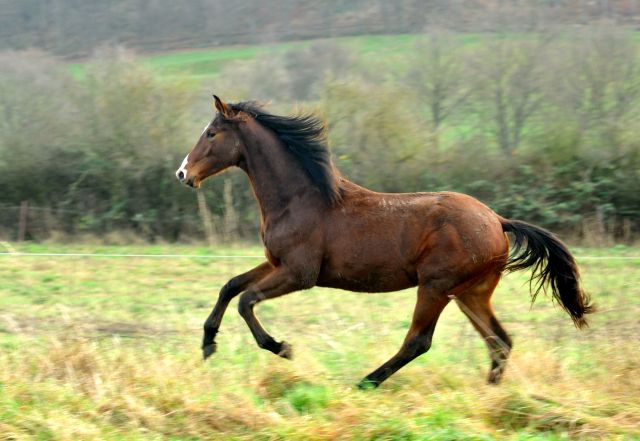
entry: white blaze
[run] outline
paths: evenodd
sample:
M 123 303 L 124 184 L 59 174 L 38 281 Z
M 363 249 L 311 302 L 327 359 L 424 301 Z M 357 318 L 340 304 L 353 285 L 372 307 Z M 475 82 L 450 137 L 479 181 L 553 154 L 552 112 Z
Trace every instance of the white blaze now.
M 180 175 L 181 171 L 183 173 L 183 177 L 186 178 L 187 174 L 187 172 L 185 168 L 188 162 L 188 157 L 189 155 L 187 154 L 182 163 L 180 167 L 176 172 L 176 175 L 178 179 L 182 181 L 182 179 L 180 179 Z

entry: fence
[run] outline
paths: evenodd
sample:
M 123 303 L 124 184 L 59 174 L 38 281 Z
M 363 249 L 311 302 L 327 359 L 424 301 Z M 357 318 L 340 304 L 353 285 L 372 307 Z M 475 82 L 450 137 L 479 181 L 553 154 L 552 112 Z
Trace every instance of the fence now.
M 229 218 L 216 219 L 210 213 L 204 200 L 204 195 L 198 193 L 199 213 L 191 215 L 182 215 L 176 218 L 164 218 L 146 219 L 138 216 L 130 217 L 105 213 L 97 213 L 55 208 L 31 206 L 25 201 L 19 206 L 0 207 L 0 239 L 21 242 L 26 239 L 43 240 L 49 239 L 56 232 L 72 235 L 83 234 L 101 235 L 115 231 L 130 231 L 143 238 L 153 241 L 155 236 L 176 238 L 183 236 L 209 240 L 209 245 L 237 236 L 237 217 L 234 212 Z
M 106 213 L 98 214 L 76 210 L 31 206 L 26 200 L 19 206 L 0 207 L 0 240 L 21 242 L 26 239 L 43 240 L 49 239 L 56 232 L 72 235 L 92 234 L 98 236 L 111 232 L 131 231 L 138 236 L 152 242 L 158 237 L 172 237 L 176 240 L 183 236 L 208 242 L 209 246 L 219 243 L 229 244 L 236 241 L 243 236 L 240 232 L 240 218 L 233 208 L 230 183 L 225 183 L 224 195 L 225 215 L 221 217 L 212 215 L 206 203 L 204 194 L 198 191 L 198 213 L 169 219 L 160 218 L 146 219 L 138 216 L 130 217 Z M 605 228 L 605 222 L 600 209 L 595 216 L 584 219 L 582 227 L 583 235 L 582 242 L 597 246 L 614 245 L 613 234 Z M 621 240 L 628 244 L 634 243 L 629 219 L 624 219 Z M 581 257 L 581 259 L 607 259 L 603 257 Z
M 367 320 L 352 315 L 337 307 L 336 297 L 300 295 L 286 299 L 284 305 L 296 305 L 295 313 L 283 306 L 268 314 L 270 327 L 277 336 L 296 335 L 296 339 L 315 351 L 331 353 L 347 362 L 350 356 L 348 335 L 354 338 L 368 338 L 395 348 L 398 343 L 395 331 L 398 326 L 397 317 L 391 319 L 394 308 L 385 299 L 386 294 L 369 294 L 361 296 L 363 303 L 359 306 L 366 311 Z M 593 271 L 585 270 L 584 275 L 591 286 L 595 301 L 600 307 L 597 314 L 599 325 L 585 332 L 565 335 L 570 322 L 564 314 L 553 320 L 547 314 L 542 322 L 531 321 L 521 308 L 514 312 L 502 305 L 500 315 L 510 332 L 515 332 L 518 342 L 535 338 L 554 346 L 574 345 L 573 340 L 578 341 L 585 352 L 589 344 L 596 345 L 632 339 L 637 333 L 639 324 L 632 312 L 638 306 L 632 291 L 625 288 L 626 295 L 614 298 L 610 293 L 628 285 L 637 279 L 637 273 L 627 265 L 624 274 L 618 269 L 597 265 L 600 260 L 640 261 L 640 256 L 609 255 L 605 256 L 577 256 L 578 261 L 594 261 Z M 231 254 L 155 254 L 33 253 L 17 251 L 9 242 L 0 242 L 0 264 L 12 258 L 20 259 L 20 266 L 29 261 L 35 267 L 41 264 L 34 259 L 53 257 L 69 263 L 66 267 L 75 265 L 72 259 L 116 259 L 119 263 L 105 265 L 107 271 L 127 269 L 134 281 L 139 273 L 129 270 L 139 265 L 149 265 L 132 259 L 220 259 L 220 264 L 216 262 L 220 284 L 237 274 L 252 259 L 265 259 L 262 255 L 245 253 Z M 445 338 L 455 342 L 458 361 L 481 366 L 486 365 L 485 354 L 476 350 L 479 341 L 473 328 L 462 315 L 455 315 L 456 334 Z M 95 321 L 95 337 L 129 332 L 142 335 L 149 329 L 127 322 L 111 322 L 95 312 L 89 322 Z M 227 318 L 223 330 L 226 344 L 233 345 L 248 353 L 253 353 L 251 338 L 244 324 Z M 158 326 L 159 332 L 171 333 L 190 342 L 200 338 L 202 320 L 208 311 L 190 311 L 188 328 Z M 86 290 L 81 277 L 74 272 L 62 272 L 71 286 L 67 291 Z M 516 360 L 511 362 L 508 372 L 520 382 L 527 383 L 526 366 L 521 367 Z M 350 381 L 360 367 L 354 365 L 342 375 L 331 378 L 338 382 Z M 170 290 L 155 286 L 159 296 L 171 297 Z M 19 323 L 19 316 L 12 310 L 4 318 Z M 57 262 L 38 270 L 59 272 Z M 317 317 L 322 324 L 320 332 L 309 324 Z M 28 280 L 35 284 L 46 284 L 42 277 Z M 210 302 L 215 292 L 200 294 Z M 31 293 L 25 301 L 39 302 Z M 517 302 L 526 305 L 526 297 L 522 296 Z M 55 301 L 65 303 L 64 297 L 58 296 Z M 522 274 L 520 280 L 524 285 L 527 274 Z M 7 332 L 19 333 L 11 329 L 20 329 L 17 324 Z M 412 303 L 405 294 L 405 306 Z M 459 307 L 469 315 L 463 304 Z M 99 288 L 109 292 L 109 286 Z M 165 269 L 171 265 L 158 265 Z M 310 320 L 300 320 L 307 315 Z M 281 300 L 273 304 L 284 304 Z M 609 323 L 617 323 L 613 328 Z M 477 320 L 470 314 L 471 320 Z M 188 283 L 198 284 L 192 280 Z

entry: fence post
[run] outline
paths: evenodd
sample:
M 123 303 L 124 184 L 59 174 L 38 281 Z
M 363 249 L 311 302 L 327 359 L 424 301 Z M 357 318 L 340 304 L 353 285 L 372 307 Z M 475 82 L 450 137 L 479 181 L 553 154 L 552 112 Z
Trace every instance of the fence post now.
M 28 201 L 24 200 L 21 204 L 19 217 L 18 234 L 18 242 L 24 241 L 25 236 L 26 232 L 27 212 Z
M 603 245 L 605 240 L 605 233 L 606 233 L 604 221 L 604 205 L 596 206 L 596 230 L 597 238 L 599 245 Z
M 224 240 L 230 243 L 235 243 L 237 239 L 238 216 L 233 207 L 232 183 L 230 178 L 226 178 L 224 183 L 223 198 L 225 209 L 223 220 L 224 234 Z
M 205 197 L 202 190 L 197 190 L 197 194 L 199 209 L 205 232 L 210 248 L 214 246 L 214 240 L 213 229 L 212 229 L 210 213 L 206 205 Z

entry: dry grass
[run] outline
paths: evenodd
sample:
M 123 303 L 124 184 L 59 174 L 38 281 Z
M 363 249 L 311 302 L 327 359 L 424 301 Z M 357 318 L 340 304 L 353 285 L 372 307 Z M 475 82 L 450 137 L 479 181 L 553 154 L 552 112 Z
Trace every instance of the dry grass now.
M 638 439 L 640 431 L 640 355 L 638 351 L 640 280 L 639 261 L 584 262 L 584 279 L 601 309 L 586 332 L 575 331 L 569 318 L 542 298 L 530 313 L 523 276 L 506 277 L 495 296 L 496 310 L 516 343 L 504 383 L 495 388 L 484 384 L 489 358 L 479 337 L 455 306 L 447 308 L 438 326 L 431 351 L 403 369 L 376 391 L 360 392 L 352 386 L 396 351 L 408 324 L 415 293 L 409 291 L 387 295 L 340 294 L 319 288 L 262 304 L 257 314 L 274 336 L 293 343 L 296 357 L 291 363 L 259 349 L 231 304 L 218 338 L 219 353 L 203 364 L 199 353 L 200 330 L 221 285 L 253 262 L 240 261 L 123 259 L 0 258 L 0 296 L 0 439 L 20 440 L 39 439 L 73 440 L 100 439 L 289 439 L 312 440 L 345 439 Z M 640 250 L 618 248 L 603 251 L 578 249 L 578 253 L 629 254 Z M 185 248 L 135 249 L 150 252 L 183 253 Z M 233 250 L 254 255 L 257 250 Z

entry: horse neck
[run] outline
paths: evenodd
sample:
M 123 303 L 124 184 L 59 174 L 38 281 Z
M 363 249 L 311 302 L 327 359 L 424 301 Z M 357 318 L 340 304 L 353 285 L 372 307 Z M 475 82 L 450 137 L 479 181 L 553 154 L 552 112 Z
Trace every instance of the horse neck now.
M 251 182 L 254 193 L 259 203 L 264 221 L 271 215 L 277 215 L 287 208 L 294 198 L 303 194 L 320 194 L 312 191 L 313 184 L 302 168 L 301 164 L 288 152 L 285 144 L 271 131 L 252 121 L 251 125 L 243 133 L 245 150 L 244 155 L 244 161 L 240 166 L 247 174 Z

